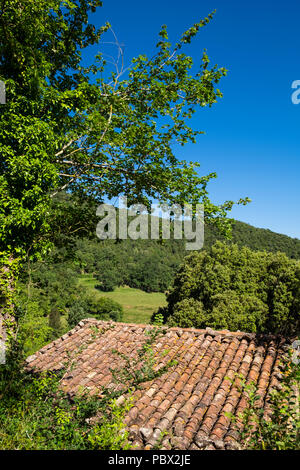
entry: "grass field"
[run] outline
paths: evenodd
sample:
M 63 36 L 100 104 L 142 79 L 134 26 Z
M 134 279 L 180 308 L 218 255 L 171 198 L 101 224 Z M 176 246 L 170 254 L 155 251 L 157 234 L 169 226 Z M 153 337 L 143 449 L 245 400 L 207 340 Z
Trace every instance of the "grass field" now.
M 102 292 L 98 289 L 95 288 L 97 281 L 90 275 L 82 275 L 79 279 L 79 283 L 84 286 L 94 295 L 98 297 L 105 296 L 103 297 L 108 297 L 118 302 L 123 306 L 124 312 L 124 317 L 123 321 L 127 323 L 149 323 L 153 312 L 157 310 L 161 306 L 166 305 L 166 296 L 162 293 L 147 293 L 140 290 L 127 287 L 120 287 L 110 292 Z

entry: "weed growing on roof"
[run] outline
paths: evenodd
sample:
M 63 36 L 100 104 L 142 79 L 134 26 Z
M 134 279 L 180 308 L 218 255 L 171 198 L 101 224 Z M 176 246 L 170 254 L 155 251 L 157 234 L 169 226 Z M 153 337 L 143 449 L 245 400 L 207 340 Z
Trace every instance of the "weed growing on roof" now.
M 112 324 L 110 324 L 106 327 L 99 327 L 96 325 L 90 325 L 89 327 L 91 331 L 90 336 L 90 337 L 87 341 L 83 343 L 74 351 L 70 352 L 71 351 L 66 351 L 66 354 L 68 359 L 64 363 L 64 368 L 71 372 L 73 370 L 77 363 L 77 358 L 83 351 L 87 349 L 89 345 L 93 343 L 99 335 L 102 335 L 109 330 L 113 329 L 115 326 Z
M 152 450 L 161 450 L 164 444 L 164 442 L 163 442 L 166 437 L 170 437 L 171 435 L 170 431 L 164 430 L 160 432 L 160 435 L 153 447 Z
M 153 346 L 158 337 L 166 333 L 166 329 L 161 327 L 154 327 L 145 331 L 145 335 L 148 337 L 142 346 L 138 349 L 135 357 L 131 358 L 124 354 L 114 349 L 112 352 L 117 355 L 123 360 L 123 364 L 121 367 L 110 370 L 116 383 L 123 384 L 129 384 L 134 387 L 138 387 L 140 383 L 152 380 L 162 375 L 171 367 L 177 364 L 177 361 L 173 360 L 169 360 L 165 364 L 158 368 L 157 366 L 158 360 Z M 163 350 L 160 356 L 160 358 L 166 355 Z
M 268 399 L 270 409 L 270 413 L 266 415 L 265 410 L 260 404 L 261 398 L 258 392 L 257 387 L 253 382 L 247 384 L 245 378 L 240 378 L 240 383 L 237 387 L 239 391 L 246 398 L 248 405 L 244 412 L 235 417 L 232 413 L 226 413 L 231 419 L 234 424 L 239 436 L 239 441 L 244 449 L 257 450 L 299 450 L 300 446 L 300 425 L 299 400 L 300 378 L 300 365 L 292 362 L 290 352 L 290 357 L 286 362 L 281 364 L 281 380 L 278 388 L 272 391 Z
M 160 313 L 158 313 L 154 315 L 154 319 L 152 323 L 157 326 L 161 326 L 160 327 L 164 324 L 164 316 Z
M 127 450 L 133 448 L 128 439 L 129 435 L 124 423 L 125 416 L 132 406 L 133 401 L 130 397 L 121 405 L 123 406 L 118 405 L 116 400 L 111 400 L 108 412 L 103 416 L 100 422 L 93 426 L 88 436 L 88 439 L 90 447 L 95 450 L 99 449 L 116 450 Z

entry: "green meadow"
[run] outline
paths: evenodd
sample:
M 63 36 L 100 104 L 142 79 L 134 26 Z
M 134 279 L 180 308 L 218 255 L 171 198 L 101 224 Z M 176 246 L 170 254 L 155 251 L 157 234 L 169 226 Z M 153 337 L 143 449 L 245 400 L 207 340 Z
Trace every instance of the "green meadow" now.
M 90 275 L 82 275 L 79 279 L 80 284 L 88 289 L 88 291 L 97 297 L 108 297 L 116 301 L 121 304 L 124 310 L 124 317 L 123 321 L 127 323 L 149 323 L 152 315 L 159 307 L 166 305 L 166 297 L 164 293 L 146 293 L 141 290 L 128 287 L 127 286 L 119 287 L 109 292 L 103 292 L 96 288 L 98 281 Z

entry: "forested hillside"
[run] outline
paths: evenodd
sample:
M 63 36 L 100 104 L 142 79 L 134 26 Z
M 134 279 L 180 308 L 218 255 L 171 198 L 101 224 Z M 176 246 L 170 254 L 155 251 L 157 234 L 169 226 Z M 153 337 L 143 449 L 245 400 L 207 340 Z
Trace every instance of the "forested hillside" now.
M 110 291 L 121 285 L 127 285 L 134 288 L 139 288 L 146 292 L 163 292 L 167 290 L 173 278 L 175 272 L 185 256 L 190 253 L 185 249 L 185 240 L 173 240 L 171 235 L 171 240 L 99 240 L 96 235 L 96 227 L 98 219 L 96 215 L 96 202 L 92 199 L 87 199 L 83 204 L 63 192 L 54 202 L 52 211 L 53 225 L 59 227 L 59 231 L 49 233 L 48 236 L 54 246 L 48 259 L 35 264 L 30 268 L 36 273 L 44 271 L 46 264 L 48 270 L 52 272 L 56 270 L 56 266 L 68 265 L 68 269 L 77 275 L 84 274 L 91 274 L 98 280 L 101 291 Z M 300 259 L 300 240 L 291 238 L 285 235 L 275 233 L 265 229 L 256 228 L 243 222 L 233 221 L 231 238 L 226 242 L 248 247 L 254 250 L 275 252 L 279 251 L 285 253 L 290 259 Z M 211 247 L 217 240 L 224 241 L 224 237 L 215 225 L 206 224 L 204 230 L 204 249 Z M 65 277 L 70 278 L 70 273 Z
M 95 230 L 97 223 L 95 200 L 89 199 L 82 204 L 63 192 L 53 203 L 53 226 L 57 226 L 61 230 L 47 234 L 53 245 L 50 253 L 37 261 L 27 263 L 22 271 L 19 283 L 18 305 L 20 316 L 24 319 L 23 328 L 24 336 L 29 352 L 43 345 L 45 341 L 57 337 L 67 331 L 83 318 L 93 316 L 106 319 L 122 320 L 122 307 L 112 299 L 101 300 L 94 289 L 88 289 L 80 280 L 87 275 L 91 277 L 98 292 L 111 292 L 122 285 L 148 292 L 166 292 L 172 284 L 175 274 L 187 255 L 191 253 L 185 250 L 185 240 L 99 240 L 96 236 Z M 232 231 L 232 238 L 225 243 L 248 247 L 254 250 L 281 251 L 291 258 L 300 259 L 300 240 L 294 239 L 263 229 L 259 229 L 235 220 Z M 204 250 L 209 248 L 223 238 L 214 226 L 206 225 Z
M 52 207 L 52 226 L 59 227 L 59 231 L 49 232 L 48 237 L 52 244 L 51 254 L 44 259 L 30 265 L 21 280 L 25 281 L 28 275 L 35 277 L 37 284 L 44 277 L 44 273 L 50 271 L 59 273 L 63 269 L 69 269 L 65 274 L 65 279 L 75 278 L 82 274 L 92 274 L 98 282 L 98 287 L 103 291 L 111 291 L 116 287 L 123 285 L 140 289 L 146 292 L 163 292 L 167 290 L 173 278 L 175 271 L 189 252 L 185 248 L 185 240 L 172 240 L 172 223 L 171 225 L 171 240 L 120 240 L 99 240 L 96 235 L 96 226 L 99 219 L 96 216 L 96 202 L 91 198 L 80 202 L 66 193 L 62 193 L 54 201 Z M 245 246 L 254 250 L 285 253 L 290 259 L 300 259 L 300 240 L 291 238 L 285 235 L 275 233 L 269 230 L 257 228 L 240 221 L 233 221 L 231 239 L 227 239 L 226 243 L 234 243 L 241 247 Z M 204 228 L 204 249 L 210 248 L 217 240 L 225 241 L 224 237 L 215 225 L 207 223 Z
M 292 259 L 300 259 L 300 239 L 296 238 L 292 238 L 286 235 L 275 233 L 268 229 L 257 228 L 246 223 L 234 220 L 232 232 L 232 241 L 240 246 L 246 246 L 254 250 L 264 250 L 273 252 L 280 251 L 284 253 Z M 222 238 L 214 228 L 207 226 L 205 228 L 205 245 L 210 246 L 217 240 L 221 240 Z
M 116 286 L 125 285 L 141 289 L 147 292 L 164 292 L 169 286 L 177 268 L 187 254 L 184 240 L 163 240 L 159 241 L 151 240 L 109 240 L 101 241 L 96 238 L 88 240 L 85 238 L 76 240 L 72 256 L 81 272 L 93 274 L 99 282 L 99 287 L 104 291 L 113 290 Z M 280 251 L 292 259 L 300 259 L 300 240 L 266 230 L 257 228 L 236 220 L 233 224 L 232 237 L 227 243 L 234 243 L 240 246 L 246 246 L 254 250 L 275 252 Z M 211 247 L 218 240 L 225 240 L 214 226 L 206 225 L 204 249 Z

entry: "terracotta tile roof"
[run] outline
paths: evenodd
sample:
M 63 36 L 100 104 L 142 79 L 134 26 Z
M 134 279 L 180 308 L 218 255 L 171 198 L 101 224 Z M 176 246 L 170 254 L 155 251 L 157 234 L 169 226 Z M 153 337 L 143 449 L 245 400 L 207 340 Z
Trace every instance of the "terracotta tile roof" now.
M 158 441 L 163 431 L 168 431 L 163 441 L 163 448 L 194 449 L 234 448 L 236 444 L 237 434 L 226 412 L 230 412 L 236 415 L 246 407 L 246 401 L 232 384 L 237 374 L 242 374 L 249 382 L 254 381 L 257 385 L 262 405 L 267 410 L 266 398 L 270 390 L 278 385 L 280 377 L 280 359 L 287 348 L 287 343 L 281 338 L 270 336 L 258 337 L 253 334 L 237 332 L 173 328 L 169 328 L 157 338 L 154 347 L 156 362 L 155 369 L 162 367 L 172 358 L 178 362 L 159 377 L 145 383 L 134 394 L 135 401 L 125 420 L 132 439 L 139 448 L 151 448 Z M 154 327 L 147 325 L 128 324 L 98 321 L 94 319 L 87 319 L 80 322 L 78 326 L 60 338 L 44 347 L 34 355 L 27 358 L 28 368 L 38 371 L 62 369 L 69 361 L 73 361 L 73 366 L 67 370 L 61 381 L 62 388 L 71 395 L 75 394 L 85 387 L 92 393 L 101 394 L 101 386 L 113 387 L 113 380 L 110 368 L 114 369 L 120 365 L 120 357 L 112 353 L 113 348 L 129 357 L 135 357 L 137 349 L 141 347 L 147 337 L 144 333 Z

